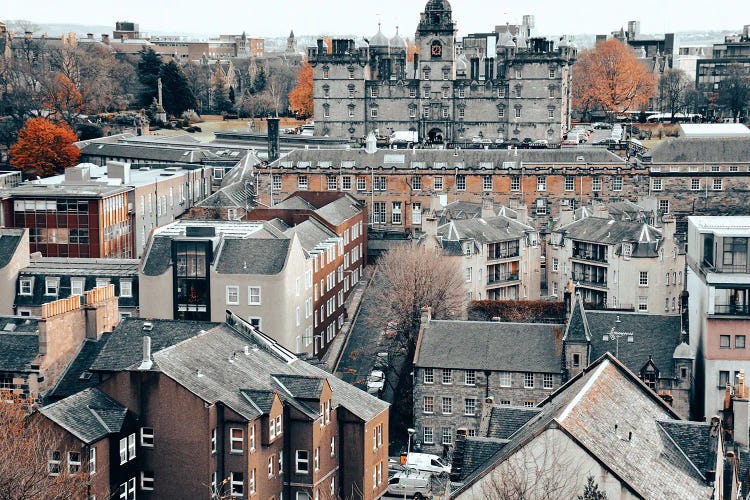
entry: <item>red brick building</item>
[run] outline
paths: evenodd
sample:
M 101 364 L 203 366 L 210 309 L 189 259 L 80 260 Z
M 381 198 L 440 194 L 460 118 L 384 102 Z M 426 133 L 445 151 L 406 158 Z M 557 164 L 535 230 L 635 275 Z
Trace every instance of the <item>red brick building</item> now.
M 207 498 L 215 495 L 242 498 L 291 498 L 295 499 L 344 498 L 377 499 L 384 493 L 387 485 L 388 404 L 303 361 L 235 315 L 228 313 L 226 322 L 215 327 L 188 321 L 160 322 L 159 328 L 143 320 L 127 319 L 128 332 L 115 332 L 90 369 L 104 379 L 98 387 L 67 398 L 42 410 L 42 414 L 59 428 L 66 451 L 80 452 L 82 457 L 92 446 L 102 462 L 97 463 L 97 473 L 109 478 L 108 484 L 91 482 L 91 494 L 99 498 Z M 90 431 L 83 436 L 77 418 L 90 408 L 101 408 L 113 430 L 108 433 Z M 143 359 L 134 363 L 139 347 L 143 342 Z

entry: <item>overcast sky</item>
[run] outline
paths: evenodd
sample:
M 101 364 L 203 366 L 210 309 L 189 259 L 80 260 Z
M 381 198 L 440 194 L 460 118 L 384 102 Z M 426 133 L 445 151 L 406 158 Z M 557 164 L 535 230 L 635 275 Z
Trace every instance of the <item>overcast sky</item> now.
M 402 35 L 412 37 L 426 0 L 212 0 L 135 0 L 104 2 L 100 0 L 3 0 L 2 15 L 7 19 L 28 19 L 38 23 L 68 23 L 113 26 L 116 20 L 127 20 L 140 23 L 141 30 L 150 34 L 170 32 L 211 34 L 247 32 L 249 36 L 286 36 L 291 28 L 298 34 L 348 34 L 371 36 L 377 31 L 377 21 L 381 21 L 386 35 L 391 36 L 399 25 Z M 642 33 L 656 33 L 685 31 L 730 30 L 740 33 L 743 24 L 750 24 L 750 1 L 744 0 L 626 0 L 622 1 L 600 0 L 452 0 L 453 12 L 460 34 L 491 31 L 496 24 L 519 22 L 523 14 L 534 14 L 536 18 L 536 33 L 542 35 L 607 33 L 627 24 L 627 20 L 640 19 Z

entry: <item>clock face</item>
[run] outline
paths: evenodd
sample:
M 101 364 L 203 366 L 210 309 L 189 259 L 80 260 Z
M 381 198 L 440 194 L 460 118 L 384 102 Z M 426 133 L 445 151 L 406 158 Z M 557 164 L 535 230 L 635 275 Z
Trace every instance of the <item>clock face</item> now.
M 431 47 L 431 55 L 434 57 L 441 57 L 442 55 L 442 47 L 439 42 L 433 42 L 432 46 Z

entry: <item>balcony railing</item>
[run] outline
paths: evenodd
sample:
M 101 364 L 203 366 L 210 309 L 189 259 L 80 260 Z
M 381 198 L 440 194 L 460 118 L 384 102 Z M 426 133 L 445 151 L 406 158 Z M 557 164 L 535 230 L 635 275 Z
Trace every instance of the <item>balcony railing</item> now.
M 590 252 L 580 251 L 574 251 L 572 257 L 572 258 L 582 260 L 591 261 L 593 262 L 608 263 L 606 255 L 604 256 L 597 256 Z
M 501 251 L 489 252 L 488 260 L 496 260 L 517 257 L 519 257 L 520 253 L 518 248 L 513 249 Z
M 727 315 L 746 316 L 750 316 L 750 305 L 746 304 L 714 304 L 714 314 L 719 315 Z
M 723 264 L 715 265 L 708 260 L 704 259 L 702 265 L 704 269 L 711 272 L 722 273 L 750 274 L 750 264 L 733 264 L 735 265 Z
M 505 273 L 491 276 L 488 276 L 487 285 L 492 285 L 510 282 L 517 281 L 519 280 L 519 273 Z
M 579 284 L 585 286 L 590 286 L 602 288 L 607 289 L 607 284 L 606 280 L 595 280 L 590 276 L 588 276 L 583 273 L 578 273 L 572 272 L 572 280 L 575 284 Z

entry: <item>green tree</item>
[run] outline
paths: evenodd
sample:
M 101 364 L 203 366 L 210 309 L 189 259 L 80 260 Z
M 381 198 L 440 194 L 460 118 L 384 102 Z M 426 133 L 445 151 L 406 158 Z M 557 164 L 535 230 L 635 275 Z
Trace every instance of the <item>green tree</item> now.
M 578 500 L 606 500 L 607 496 L 605 492 L 599 490 L 598 484 L 594 482 L 593 476 L 588 476 L 587 483 L 584 488 L 583 494 L 578 496 Z
M 163 90 L 163 108 L 170 114 L 176 116 L 181 116 L 183 112 L 189 109 L 195 109 L 196 105 L 195 97 L 181 68 L 176 62 L 171 61 L 161 67 L 160 76 L 162 80 Z
M 262 93 L 266 89 L 267 85 L 267 77 L 264 65 L 261 64 L 258 69 L 258 70 L 253 79 L 251 93 L 256 94 Z
M 142 106 L 146 107 L 150 105 L 158 94 L 157 82 L 160 74 L 163 63 L 161 56 L 148 46 L 139 52 L 140 58 L 137 64 L 136 71 L 139 82 L 141 87 L 139 91 L 139 102 Z
M 236 101 L 236 98 L 234 88 L 230 86 L 228 94 L 228 97 L 231 103 L 234 105 Z
M 213 87 L 213 110 L 218 113 L 223 113 L 231 111 L 233 107 L 232 103 L 229 98 L 228 87 L 222 82 L 216 82 Z

